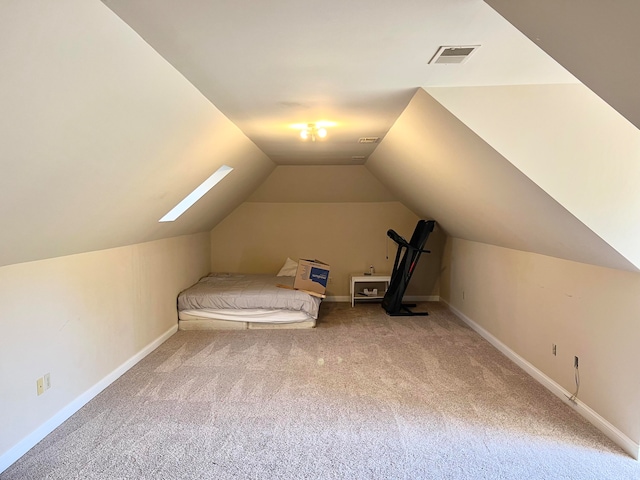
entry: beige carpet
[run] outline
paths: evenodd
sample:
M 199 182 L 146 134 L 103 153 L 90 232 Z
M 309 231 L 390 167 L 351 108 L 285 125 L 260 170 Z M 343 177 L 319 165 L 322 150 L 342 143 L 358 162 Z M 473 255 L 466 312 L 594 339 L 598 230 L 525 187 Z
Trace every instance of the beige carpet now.
M 254 330 L 235 332 L 178 332 L 3 473 L 1 479 L 488 479 L 640 479 L 640 465 L 437 303 L 429 304 L 430 317 L 387 317 L 379 305 L 322 304 L 319 326 L 311 330 Z

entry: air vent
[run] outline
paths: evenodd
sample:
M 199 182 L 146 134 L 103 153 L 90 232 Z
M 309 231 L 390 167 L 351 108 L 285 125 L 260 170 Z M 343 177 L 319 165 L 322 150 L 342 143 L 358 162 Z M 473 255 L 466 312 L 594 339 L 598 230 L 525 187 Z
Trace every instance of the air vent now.
M 441 46 L 429 62 L 429 64 L 460 64 L 465 62 L 480 46 L 478 45 L 472 46 Z
M 377 143 L 379 139 L 379 137 L 361 137 L 360 139 L 359 137 L 358 143 Z
M 364 160 L 365 158 L 365 156 L 363 155 L 355 155 L 351 157 L 353 161 L 354 160 Z

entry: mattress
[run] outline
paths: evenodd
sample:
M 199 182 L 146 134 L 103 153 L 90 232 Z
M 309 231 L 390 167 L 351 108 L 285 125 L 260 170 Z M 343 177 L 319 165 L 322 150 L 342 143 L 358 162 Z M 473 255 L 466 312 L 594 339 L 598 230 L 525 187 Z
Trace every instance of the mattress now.
M 179 312 L 179 330 L 221 330 L 268 329 L 312 328 L 316 326 L 316 320 L 301 312 L 273 311 L 267 315 L 263 314 L 256 315 L 250 310 L 220 310 L 215 313 L 204 311 L 191 310 Z
M 225 274 L 213 273 L 202 278 L 195 284 L 179 294 L 178 303 L 179 328 L 183 330 L 192 329 L 219 329 L 274 328 L 306 328 L 315 326 L 320 304 L 320 299 L 300 291 L 277 287 L 280 285 L 293 286 L 293 277 L 279 277 L 271 275 L 239 274 Z

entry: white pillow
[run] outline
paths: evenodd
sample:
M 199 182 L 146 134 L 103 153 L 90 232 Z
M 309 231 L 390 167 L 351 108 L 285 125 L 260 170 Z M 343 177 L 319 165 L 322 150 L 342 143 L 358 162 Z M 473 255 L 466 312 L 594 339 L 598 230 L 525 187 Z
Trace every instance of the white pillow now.
M 297 261 L 292 260 L 288 257 L 285 263 L 278 273 L 277 276 L 286 276 L 295 277 L 297 271 L 298 263 Z

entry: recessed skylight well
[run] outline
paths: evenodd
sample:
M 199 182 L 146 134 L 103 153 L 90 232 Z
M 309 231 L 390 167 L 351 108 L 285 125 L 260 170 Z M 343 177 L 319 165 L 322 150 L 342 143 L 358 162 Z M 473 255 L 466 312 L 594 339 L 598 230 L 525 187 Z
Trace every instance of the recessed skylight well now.
M 198 201 L 201 198 L 227 175 L 233 170 L 233 168 L 225 165 L 223 165 L 199 186 L 186 197 L 164 216 L 158 222 L 171 222 L 175 220 Z

